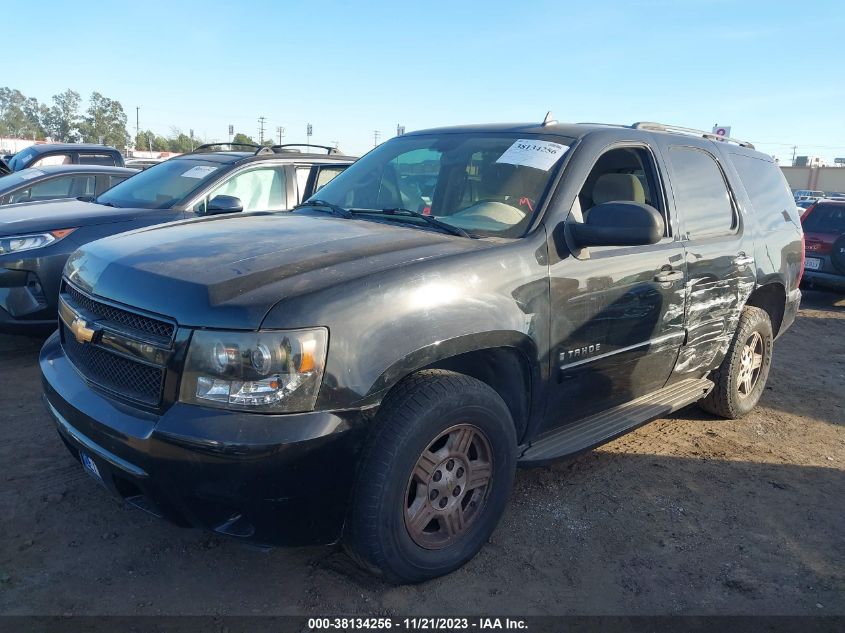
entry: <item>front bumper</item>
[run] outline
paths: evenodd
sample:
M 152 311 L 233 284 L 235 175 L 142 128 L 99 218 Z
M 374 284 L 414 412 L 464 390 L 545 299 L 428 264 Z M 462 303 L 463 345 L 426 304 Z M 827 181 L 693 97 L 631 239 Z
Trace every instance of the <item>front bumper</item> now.
M 360 411 L 270 415 L 232 412 L 177 403 L 158 416 L 121 404 L 92 389 L 65 357 L 56 333 L 43 346 L 40 359 L 45 401 L 62 439 L 77 460 L 81 450 L 95 462 L 106 488 L 120 499 L 179 525 L 197 527 L 264 545 L 289 545 L 331 543 L 340 537 L 351 490 L 358 451 L 365 432 L 366 415 Z

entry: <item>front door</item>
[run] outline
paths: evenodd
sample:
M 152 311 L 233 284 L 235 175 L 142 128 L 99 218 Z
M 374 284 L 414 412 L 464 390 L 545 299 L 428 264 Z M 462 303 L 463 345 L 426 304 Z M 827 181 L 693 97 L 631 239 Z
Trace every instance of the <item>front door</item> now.
M 567 221 L 582 221 L 594 205 L 615 200 L 625 200 L 650 204 L 663 214 L 667 228 L 663 240 L 653 245 L 630 247 L 589 247 L 550 265 L 551 328 L 550 390 L 545 424 L 546 430 L 571 422 L 661 388 L 668 380 L 684 337 L 684 287 L 686 276 L 683 245 L 671 231 L 664 191 L 654 155 L 649 148 L 636 144 L 609 150 L 600 156 L 583 184 Z

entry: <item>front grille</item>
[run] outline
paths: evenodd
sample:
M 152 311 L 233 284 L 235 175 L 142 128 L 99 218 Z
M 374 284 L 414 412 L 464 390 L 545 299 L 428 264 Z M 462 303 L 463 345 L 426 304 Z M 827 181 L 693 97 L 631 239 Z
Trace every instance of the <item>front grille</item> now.
M 69 284 L 63 283 L 63 292 L 67 293 L 75 304 L 80 308 L 92 314 L 96 320 L 102 320 L 109 321 L 129 329 L 167 339 L 172 339 L 176 327 L 171 323 L 130 312 L 90 298 Z
M 62 345 L 68 358 L 82 375 L 95 384 L 112 392 L 149 405 L 156 406 L 160 403 L 164 377 L 164 368 L 151 366 L 112 353 L 94 345 L 79 343 L 63 322 L 61 324 Z

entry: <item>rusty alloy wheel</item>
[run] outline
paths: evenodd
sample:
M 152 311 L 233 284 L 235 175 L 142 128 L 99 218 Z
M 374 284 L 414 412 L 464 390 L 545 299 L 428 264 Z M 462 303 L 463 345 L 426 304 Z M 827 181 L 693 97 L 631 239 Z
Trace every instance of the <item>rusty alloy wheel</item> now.
M 405 526 L 412 540 L 421 547 L 431 550 L 444 549 L 461 537 L 480 514 L 487 500 L 490 489 L 493 463 L 489 440 L 479 428 L 470 424 L 459 424 L 445 430 L 422 452 L 410 476 L 406 490 L 406 506 L 403 510 Z

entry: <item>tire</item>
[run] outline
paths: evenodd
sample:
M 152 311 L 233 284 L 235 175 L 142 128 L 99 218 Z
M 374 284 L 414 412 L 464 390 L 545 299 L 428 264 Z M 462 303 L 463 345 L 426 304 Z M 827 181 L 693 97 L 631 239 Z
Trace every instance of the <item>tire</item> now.
M 474 557 L 492 534 L 504 510 L 513 482 L 516 465 L 516 429 L 507 407 L 496 391 L 476 379 L 443 370 L 424 370 L 403 381 L 383 402 L 361 457 L 343 545 L 358 564 L 394 584 L 415 583 L 450 573 Z
M 768 314 L 762 309 L 746 305 L 743 309 L 733 340 L 720 367 L 714 371 L 710 377 L 716 386 L 699 405 L 706 411 L 724 418 L 737 419 L 747 414 L 756 406 L 765 387 L 771 364 L 773 341 L 772 327 Z M 747 348 L 753 345 L 754 351 L 751 355 L 751 368 L 756 365 L 755 356 L 760 352 L 759 366 L 756 372 L 752 369 L 747 374 L 749 366 L 743 362 L 748 358 Z

